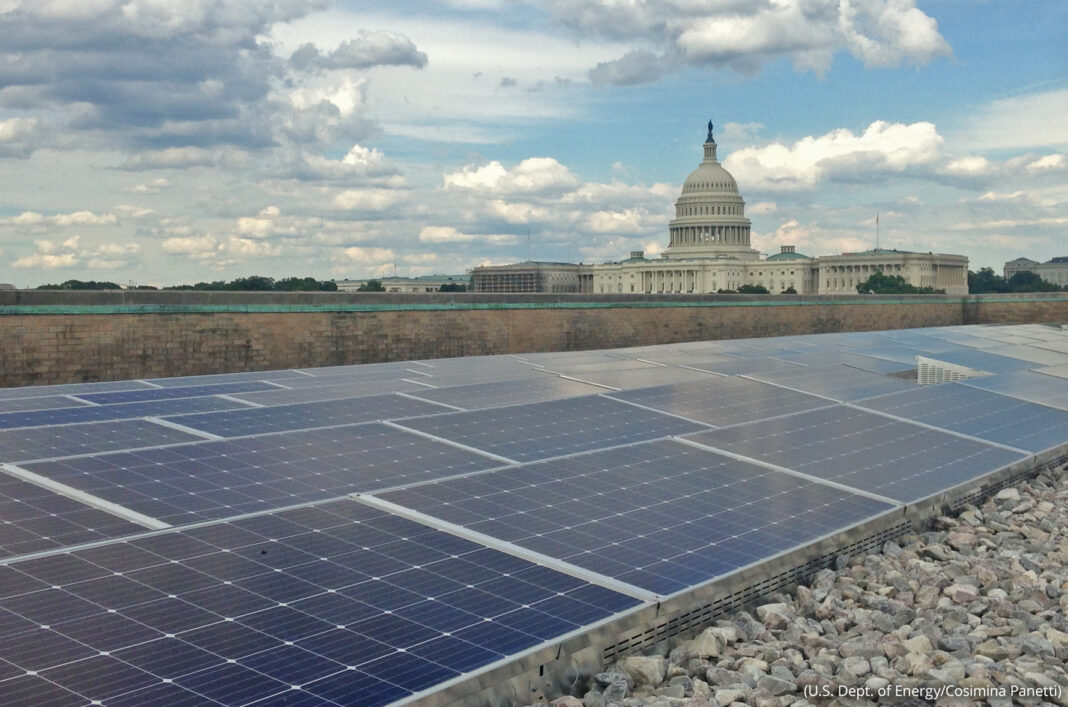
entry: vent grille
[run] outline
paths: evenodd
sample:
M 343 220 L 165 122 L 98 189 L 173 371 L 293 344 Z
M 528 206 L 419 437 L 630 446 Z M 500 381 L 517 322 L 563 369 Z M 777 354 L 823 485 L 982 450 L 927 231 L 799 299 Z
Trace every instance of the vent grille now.
M 766 595 L 797 585 L 823 569 L 833 567 L 837 556 L 851 557 L 870 553 L 880 549 L 884 543 L 907 534 L 912 527 L 906 521 L 898 524 L 846 546 L 835 552 L 823 554 L 774 576 L 747 586 L 731 594 L 660 621 L 645 629 L 628 635 L 605 648 L 602 661 L 605 667 L 628 653 L 648 651 L 663 640 L 696 629 L 745 606 Z
M 931 385 L 991 375 L 988 372 L 921 356 L 917 356 L 917 382 L 921 385 Z
M 1020 482 L 1034 477 L 1045 471 L 1052 470 L 1068 462 L 1068 454 L 1040 465 L 1013 474 L 993 483 L 982 485 L 979 489 L 956 500 L 950 508 L 953 513 L 959 513 L 966 505 L 979 506 L 986 499 L 1011 486 L 1015 486 Z

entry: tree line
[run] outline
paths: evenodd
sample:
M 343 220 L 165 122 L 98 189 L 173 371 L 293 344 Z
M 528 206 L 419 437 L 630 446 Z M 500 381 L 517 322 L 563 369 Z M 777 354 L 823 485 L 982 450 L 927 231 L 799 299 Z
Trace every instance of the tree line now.
M 149 285 L 140 285 L 129 288 L 139 290 L 192 290 L 215 291 L 337 291 L 337 284 L 331 281 L 321 281 L 311 277 L 290 277 L 277 280 L 271 277 L 257 276 L 250 276 L 227 281 L 199 282 L 193 285 L 185 284 L 159 288 Z M 68 280 L 59 284 L 49 284 L 38 286 L 37 290 L 116 290 L 123 289 L 119 284 L 107 281 L 94 281 Z

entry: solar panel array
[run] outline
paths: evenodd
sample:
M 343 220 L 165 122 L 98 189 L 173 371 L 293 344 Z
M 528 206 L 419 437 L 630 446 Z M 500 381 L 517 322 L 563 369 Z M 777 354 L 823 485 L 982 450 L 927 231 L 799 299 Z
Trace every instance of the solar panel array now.
M 377 705 L 417 698 L 641 609 L 844 531 L 1068 442 L 1068 330 L 1025 324 L 1011 327 L 960 327 L 646 346 L 608 351 L 545 353 L 8 389 L 0 390 L 0 694 L 5 704 Z M 979 369 L 991 375 L 921 389 L 908 377 L 917 355 Z

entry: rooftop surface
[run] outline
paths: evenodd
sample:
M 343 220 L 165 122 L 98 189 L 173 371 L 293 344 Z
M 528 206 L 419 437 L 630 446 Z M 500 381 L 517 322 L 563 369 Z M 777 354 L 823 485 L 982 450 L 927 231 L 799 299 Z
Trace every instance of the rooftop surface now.
M 10 703 L 129 705 L 151 703 L 362 705 L 406 703 L 789 552 L 1068 444 L 1068 330 L 1042 325 L 956 327 L 688 343 L 609 350 L 463 358 L 0 390 L 0 691 Z M 916 355 L 983 368 L 990 376 L 923 388 L 901 377 Z

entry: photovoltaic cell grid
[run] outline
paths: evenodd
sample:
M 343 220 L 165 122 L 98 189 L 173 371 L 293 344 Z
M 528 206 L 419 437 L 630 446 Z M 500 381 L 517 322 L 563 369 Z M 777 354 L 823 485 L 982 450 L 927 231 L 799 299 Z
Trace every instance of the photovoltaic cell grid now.
M 846 527 L 893 508 L 890 504 L 676 442 L 665 440 L 515 467 L 489 474 L 430 483 L 379 495 L 384 499 L 665 596 L 686 589 Z
M 61 395 L 93 393 L 113 391 L 128 391 L 152 389 L 149 384 L 139 381 L 108 381 L 108 382 L 65 384 L 42 386 L 30 386 L 0 389 L 0 400 L 22 399 L 30 397 L 57 396 Z
M 610 397 L 672 413 L 717 426 L 725 426 L 828 406 L 832 403 L 824 399 L 739 377 L 715 377 L 710 379 L 680 384 L 640 389 L 606 394 Z
M 529 461 L 696 431 L 706 426 L 650 411 L 598 396 L 585 396 L 571 399 L 403 420 L 403 426 L 517 461 Z
M 390 394 L 328 401 L 236 410 L 174 417 L 171 421 L 188 427 L 224 437 L 231 437 L 297 430 L 434 414 L 450 411 L 447 407 L 396 395 Z
M 794 371 L 787 371 L 783 369 L 772 371 L 759 371 L 747 374 L 749 377 L 843 402 L 847 402 L 877 395 L 915 388 L 915 384 L 904 380 L 844 366 L 832 368 L 800 368 Z
M 239 409 L 248 409 L 248 405 L 214 396 L 204 396 L 142 402 L 86 406 L 22 412 L 0 413 L 0 428 L 6 429 L 22 427 L 34 427 L 127 419 L 154 416 L 161 417 L 190 413 Z
M 19 479 L 0 473 L 0 559 L 107 539 L 144 531 L 142 527 L 105 512 Z
M 139 402 L 235 393 L 278 389 L 273 385 L 259 381 L 247 381 L 243 382 L 164 388 L 152 388 L 144 390 L 121 391 L 78 395 L 79 398 L 98 404 Z
M 277 696 L 276 704 L 331 704 L 371 706 L 387 704 L 641 604 L 638 600 L 348 500 L 310 507 L 0 566 L 0 691 L 7 704 L 84 704 L 92 699 L 113 705 L 212 703 L 239 705 Z
M 545 374 L 539 377 L 527 378 L 519 380 L 475 384 L 436 389 L 423 389 L 410 394 L 423 399 L 470 410 L 575 397 L 604 392 L 604 388 Z
M 5 399 L 0 399 L 0 414 L 19 412 L 33 411 L 87 406 L 89 404 L 64 396 L 44 396 L 40 397 Z
M 283 405 L 376 395 L 399 392 L 408 392 L 426 390 L 427 386 L 397 378 L 390 378 L 382 380 L 375 380 L 297 388 L 287 390 L 279 389 L 264 392 L 235 394 L 231 397 L 266 406 Z M 411 378 L 418 379 L 417 375 Z
M 960 382 L 964 385 L 994 392 L 1015 398 L 1029 401 L 1068 411 L 1068 380 L 1029 371 L 1015 371 L 1004 374 L 972 378 Z
M 573 377 L 583 381 L 620 390 L 625 390 L 690 381 L 704 380 L 713 377 L 711 373 L 673 366 L 658 366 L 639 370 L 608 371 L 600 372 L 587 372 Z
M 942 432 L 843 406 L 836 406 L 790 416 L 696 434 L 687 438 L 701 444 L 781 466 L 904 502 L 913 502 L 981 476 L 1023 459 L 1026 455 Z
M 127 420 L 0 431 L 0 462 L 18 462 L 30 460 L 94 454 L 111 451 L 182 443 L 200 439 L 199 437 L 143 420 Z
M 858 406 L 891 414 L 982 439 L 1037 453 L 1068 441 L 1068 412 L 953 383 L 929 386 L 857 402 Z
M 19 467 L 172 525 L 224 518 L 341 496 L 349 493 L 379 489 L 500 466 L 498 461 L 381 424 L 370 424 L 286 433 L 23 465 Z
M 327 588 L 331 601 L 354 583 L 363 583 L 377 602 L 407 597 L 401 589 L 419 596 L 420 613 L 416 616 L 376 604 L 367 597 L 347 597 L 376 609 L 392 623 L 394 615 L 433 628 L 432 620 L 448 621 L 458 612 L 495 605 L 480 593 L 468 606 L 439 607 L 442 579 L 420 574 L 427 566 L 420 557 L 407 555 L 413 531 L 388 528 L 406 541 L 392 540 L 398 555 L 388 555 L 377 546 L 335 537 L 328 539 L 329 549 L 291 543 L 287 538 L 316 531 L 315 542 L 319 544 L 339 520 L 324 521 L 318 508 L 285 511 L 286 525 L 273 510 L 298 503 L 313 503 L 354 491 L 382 491 L 402 486 L 401 495 L 432 487 L 426 481 L 448 481 L 432 485 L 440 491 L 448 484 L 483 484 L 492 478 L 496 487 L 473 492 L 471 515 L 454 519 L 457 524 L 486 523 L 479 529 L 503 539 L 518 531 L 527 532 L 539 551 L 558 559 L 581 558 L 587 571 L 605 574 L 631 572 L 627 581 L 663 592 L 673 591 L 674 583 L 687 587 L 806 541 L 782 530 L 783 518 L 799 510 L 783 501 L 802 502 L 802 517 L 808 505 L 824 511 L 797 522 L 804 531 L 816 537 L 845 527 L 855 510 L 861 520 L 884 511 L 885 504 L 829 486 L 667 440 L 635 445 L 642 440 L 687 433 L 708 445 L 707 438 L 743 431 L 735 442 L 748 451 L 730 450 L 726 442 L 710 446 L 794 468 L 898 499 L 920 498 L 985 474 L 1023 457 L 1004 449 L 850 408 L 817 409 L 745 425 L 738 419 L 730 429 L 693 433 L 708 428 L 695 424 L 683 430 L 673 426 L 686 421 L 613 401 L 602 395 L 536 403 L 538 390 L 551 394 L 584 385 L 561 378 L 510 356 L 308 369 L 309 376 L 295 370 L 156 380 L 157 389 L 140 380 L 0 390 L 0 425 L 38 409 L 67 423 L 47 428 L 0 431 L 0 461 L 9 461 L 5 449 L 31 447 L 37 461 L 17 465 L 63 482 L 146 515 L 175 524 L 211 520 L 211 524 L 182 532 L 171 530 L 151 538 L 158 546 L 146 547 L 147 538 L 126 542 L 115 537 L 143 529 L 67 498 L 2 475 L 0 494 L 0 559 L 7 541 L 28 543 L 15 549 L 18 554 L 84 542 L 83 537 L 105 543 L 90 550 L 79 550 L 77 567 L 111 567 L 104 576 L 79 576 L 66 563 L 74 554 L 34 559 L 35 575 L 49 584 L 43 585 L 14 568 L 32 565 L 20 560 L 0 567 L 0 694 L 6 704 L 85 703 L 89 695 L 108 694 L 107 705 L 193 703 L 242 704 L 281 684 L 281 689 L 260 704 L 365 704 L 378 699 L 387 702 L 420 689 L 410 655 L 377 635 L 370 637 L 394 649 L 392 654 L 364 658 L 376 664 L 374 673 L 330 653 L 350 656 L 354 644 L 349 634 L 333 634 L 312 648 L 295 640 L 252 651 L 263 640 L 256 632 L 280 639 L 244 614 L 271 615 L 270 630 L 311 621 L 303 616 L 294 620 L 272 613 L 316 597 L 302 597 L 300 581 Z M 679 364 L 735 375 L 765 373 L 784 376 L 783 384 L 794 388 L 800 374 L 827 385 L 828 371 L 839 372 L 848 357 L 867 359 L 891 348 L 928 350 L 947 349 L 957 356 L 956 344 L 969 345 L 963 356 L 977 355 L 996 365 L 996 375 L 966 382 L 976 388 L 987 386 L 1023 398 L 1041 397 L 1044 405 L 1068 407 L 1068 392 L 1055 389 L 1064 379 L 1027 372 L 1049 355 L 1031 355 L 1024 347 L 1058 342 L 1066 338 L 1057 330 L 1044 327 L 955 327 L 942 329 L 683 344 L 627 351 L 538 354 L 531 356 L 540 366 L 576 367 L 583 377 L 614 388 L 631 389 L 685 382 L 722 380 L 708 373 L 682 368 Z M 469 476 L 502 465 L 500 461 L 376 423 L 277 433 L 295 423 L 296 410 L 307 413 L 300 428 L 307 428 L 329 416 L 330 405 L 247 416 L 234 402 L 237 422 L 219 428 L 230 434 L 259 434 L 222 442 L 180 443 L 200 439 L 139 419 L 90 424 L 73 424 L 82 410 L 115 409 L 91 414 L 172 417 L 220 404 L 215 396 L 225 393 L 269 406 L 335 400 L 332 412 L 360 421 L 364 405 L 354 399 L 403 389 L 442 396 L 439 401 L 463 407 L 478 405 L 481 399 L 522 404 L 471 413 L 448 413 L 433 417 L 405 419 L 400 424 L 415 426 L 429 420 L 449 418 L 450 433 L 424 432 L 526 462 L 564 454 L 572 456 Z M 710 488 L 693 486 L 685 462 L 678 462 L 680 485 L 670 481 L 640 499 L 634 492 L 656 474 L 674 480 L 675 469 L 664 470 L 676 457 L 678 447 L 749 470 L 732 474 L 748 479 L 693 511 L 687 503 L 673 503 L 668 518 L 655 503 L 659 496 L 707 492 Z M 491 651 L 493 660 L 522 651 L 530 645 L 494 626 L 490 631 L 484 622 L 473 624 L 486 632 L 482 644 L 466 635 L 467 643 L 457 644 L 453 630 L 445 628 L 432 641 L 443 641 L 448 659 L 473 666 Z M 518 477 L 534 468 L 565 468 L 601 454 L 613 460 L 602 474 L 621 474 L 614 487 L 607 483 L 598 497 L 582 496 L 574 478 Z M 554 510 L 549 530 L 523 525 L 544 519 L 521 505 L 502 510 L 499 504 L 485 505 L 487 495 L 512 492 L 525 483 L 543 488 L 551 484 L 561 496 L 533 500 Z M 667 533 L 681 522 L 695 524 L 714 516 L 717 522 L 704 536 L 720 542 L 717 546 L 690 548 L 682 537 L 661 536 L 675 542 L 674 555 L 649 537 L 654 533 Z M 420 662 L 418 679 L 430 687 L 466 670 L 435 655 L 414 654 L 418 658 L 431 658 L 432 667 Z M 507 629 L 542 640 L 543 617 L 521 617 L 509 611 L 497 618 Z M 1020 429 L 1015 446 L 1030 449 L 1054 438 L 1050 420 L 1036 418 L 1030 438 Z M 411 583 L 399 587 L 383 569 L 369 573 L 367 567 L 381 567 L 385 556 L 408 563 L 399 573 L 419 571 Z M 946 418 L 926 422 L 969 434 L 947 400 L 935 406 Z M 669 365 L 619 371 L 620 360 L 659 356 Z M 570 603 L 551 615 L 576 628 L 590 623 Z M 348 541 L 360 558 L 358 566 L 338 562 L 333 542 Z M 609 502 L 610 517 L 561 510 L 585 500 L 588 506 Z M 121 621 L 82 614 L 86 603 L 119 610 Z M 313 673 L 317 691 L 287 689 Z M 453 498 L 423 499 L 458 515 Z M 638 459 L 635 449 L 660 448 L 659 460 Z M 701 402 L 684 392 L 675 402 L 699 411 Z M 22 663 L 44 660 L 48 668 L 30 675 Z M 636 480 L 626 475 L 643 463 L 654 472 Z M 233 522 L 235 515 L 266 509 L 268 515 Z M 105 403 L 99 407 L 80 406 L 65 394 Z M 514 527 L 496 522 L 505 511 L 520 519 Z M 812 488 L 780 492 L 782 479 Z M 602 593 L 593 601 L 575 597 L 614 613 Z M 324 661 L 338 672 L 322 676 L 314 669 Z M 1015 354 L 1016 359 L 975 350 L 982 347 Z M 742 409 L 735 398 L 722 396 L 721 406 Z M 734 378 L 737 391 L 748 385 L 772 386 Z M 780 448 L 784 435 L 796 447 L 788 453 Z M 985 426 L 983 416 L 973 414 L 966 423 Z M 40 461 L 75 455 L 97 455 L 92 458 Z M 197 572 L 209 576 L 215 584 L 203 587 Z M 213 420 L 213 415 L 187 415 L 185 419 Z M 888 429 L 873 422 L 872 418 L 901 426 Z M 621 559 L 619 544 L 636 551 Z M 357 507 L 376 514 L 360 504 L 346 502 L 338 508 Z M 391 417 L 384 406 L 372 420 Z M 118 646 L 125 656 L 117 658 L 107 645 Z M 516 599 L 514 587 L 497 598 Z M 174 682 L 163 682 L 164 671 L 175 673 Z M 254 573 L 248 568 L 267 566 L 271 572 Z M 402 629 L 391 623 L 382 636 Z M 326 616 L 307 611 L 311 618 L 330 621 Z M 30 641 L 8 642 L 11 633 Z M 840 494 L 833 503 L 825 503 L 827 494 Z M 256 543 L 265 543 L 255 551 L 241 552 Z M 397 523 L 397 517 L 383 516 L 383 523 Z M 38 520 L 34 512 L 47 512 L 47 519 Z M 500 437 L 495 448 L 486 437 Z M 446 402 L 465 398 L 469 405 Z M 216 553 L 220 544 L 233 552 Z M 371 621 L 374 617 L 358 616 L 355 621 Z M 731 532 L 721 540 L 713 532 Z M 678 566 L 662 564 L 651 570 L 653 560 Z M 100 453 L 120 449 L 131 450 L 116 454 Z M 231 657 L 240 644 L 242 657 Z M 842 418 L 857 413 L 870 418 Z M 127 579 L 130 573 L 140 573 L 136 581 Z M 765 404 L 759 396 L 753 403 L 758 407 Z M 159 633 L 187 634 L 170 638 Z M 355 645 L 376 645 L 360 639 Z M 355 511 L 332 512 L 342 517 Z M 541 380 L 554 381 L 547 390 Z M 539 566 L 534 571 L 556 573 Z M 722 414 L 710 407 L 709 416 Z M 341 425 L 336 417 L 326 424 Z M 78 584 L 82 594 L 70 592 Z M 246 420 L 260 419 L 259 427 Z M 371 532 L 365 522 L 360 532 Z M 627 608 L 637 603 L 625 598 Z M 766 357 L 772 354 L 792 362 Z

